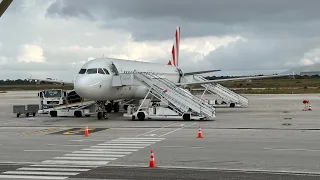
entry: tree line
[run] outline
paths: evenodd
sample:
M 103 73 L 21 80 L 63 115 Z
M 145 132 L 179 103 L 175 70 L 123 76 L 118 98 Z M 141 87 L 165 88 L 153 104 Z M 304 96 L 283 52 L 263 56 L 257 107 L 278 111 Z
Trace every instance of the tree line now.
M 32 80 L 24 79 L 19 79 L 13 80 L 8 79 L 4 80 L 0 80 L 0 85 L 27 85 L 36 84 L 36 81 Z M 240 76 L 204 76 L 205 78 L 209 80 L 220 79 L 233 78 L 238 77 Z M 294 78 L 297 79 L 303 79 L 318 78 L 320 77 L 319 75 L 309 76 L 305 76 L 295 75 Z M 282 79 L 287 78 L 285 79 L 292 78 L 292 76 L 286 76 L 284 77 L 276 77 L 273 79 Z M 54 83 L 45 82 L 41 82 L 41 84 L 52 84 Z M 261 73 L 260 75 L 256 75 L 259 76 L 263 76 Z

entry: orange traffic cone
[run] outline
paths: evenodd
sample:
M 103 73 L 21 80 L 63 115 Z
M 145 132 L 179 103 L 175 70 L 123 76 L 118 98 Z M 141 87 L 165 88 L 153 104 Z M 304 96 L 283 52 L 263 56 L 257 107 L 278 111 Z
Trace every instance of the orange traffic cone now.
M 88 125 L 86 125 L 85 132 L 84 136 L 85 134 L 85 136 L 89 136 Z
M 199 125 L 198 130 L 198 137 L 196 138 L 203 138 L 202 133 L 202 131 Z
M 153 150 L 151 150 L 150 160 L 149 164 L 149 168 L 155 168 L 156 167 L 154 157 Z

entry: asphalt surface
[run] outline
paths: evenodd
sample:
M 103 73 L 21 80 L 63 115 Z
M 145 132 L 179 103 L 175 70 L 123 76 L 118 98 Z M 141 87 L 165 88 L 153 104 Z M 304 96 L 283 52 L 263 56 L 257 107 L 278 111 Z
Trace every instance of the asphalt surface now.
M 320 134 L 319 111 L 320 103 L 318 95 L 248 95 L 251 107 L 245 108 L 217 108 L 217 118 L 213 121 L 158 121 L 154 120 L 138 121 L 132 121 L 124 118 L 121 113 L 111 113 L 108 120 L 99 120 L 95 117 L 84 118 L 64 117 L 51 118 L 46 115 L 37 115 L 33 117 L 17 117 L 12 112 L 12 105 L 38 103 L 37 92 L 10 92 L 0 95 L 0 179 L 83 179 L 217 179 L 320 179 L 320 163 L 318 159 Z M 304 106 L 301 101 L 305 98 L 309 99 L 312 104 L 313 111 L 302 111 Z M 157 167 L 153 169 L 148 168 L 150 157 L 150 150 L 153 150 Z M 84 137 L 84 128 L 87 124 L 89 127 L 90 137 Z M 203 138 L 197 138 L 198 126 L 202 128 Z

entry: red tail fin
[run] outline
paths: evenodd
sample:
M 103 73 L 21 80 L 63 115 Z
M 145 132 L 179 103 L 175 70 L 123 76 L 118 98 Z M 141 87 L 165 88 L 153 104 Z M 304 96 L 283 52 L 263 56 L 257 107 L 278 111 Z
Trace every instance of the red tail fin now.
M 174 41 L 171 53 L 172 55 L 171 59 L 169 59 L 168 65 L 176 66 L 178 67 L 179 52 L 180 40 L 180 29 L 179 25 L 176 29 L 174 40 Z

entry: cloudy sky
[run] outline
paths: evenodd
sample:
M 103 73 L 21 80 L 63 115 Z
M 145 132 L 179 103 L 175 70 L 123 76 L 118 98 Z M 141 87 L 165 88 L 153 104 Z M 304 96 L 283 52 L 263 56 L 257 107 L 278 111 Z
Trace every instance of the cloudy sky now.
M 50 77 L 66 80 L 72 80 L 83 63 L 95 57 L 113 57 L 154 62 L 166 64 L 168 60 L 173 41 L 174 32 L 177 25 L 181 27 L 180 67 L 186 70 L 222 69 L 217 75 L 241 75 L 280 72 L 297 66 L 311 64 L 319 62 L 320 50 L 320 21 L 319 0 L 308 0 L 308 2 L 297 0 L 203 0 L 196 1 L 192 0 L 82 0 L 14 0 L 10 7 L 0 20 L 0 79 L 8 79 L 26 78 L 30 76 L 42 78 Z

